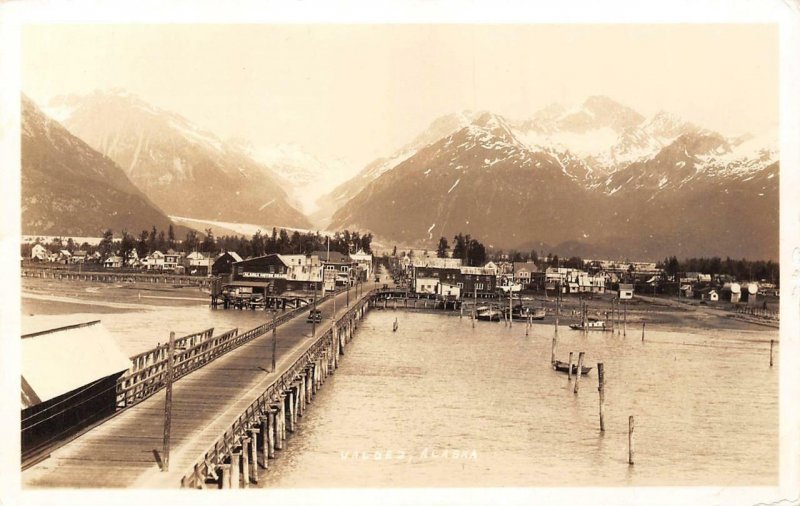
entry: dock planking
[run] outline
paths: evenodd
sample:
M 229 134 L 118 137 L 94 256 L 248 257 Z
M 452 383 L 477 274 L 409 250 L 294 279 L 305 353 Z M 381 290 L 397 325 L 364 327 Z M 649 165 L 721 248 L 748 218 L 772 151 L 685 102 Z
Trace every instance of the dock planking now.
M 264 390 L 295 362 L 313 343 L 310 324 L 306 323 L 305 314 L 301 314 L 277 328 L 277 369 L 270 373 L 272 357 L 272 331 L 260 336 L 178 380 L 173 387 L 170 463 L 169 472 L 161 472 L 156 456 L 160 455 L 163 435 L 165 393 L 164 389 L 129 409 L 124 411 L 53 452 L 50 457 L 22 472 L 21 479 L 23 488 L 56 487 L 123 488 L 127 487 L 154 488 L 174 488 L 184 473 L 196 460 Z M 330 327 L 333 299 L 318 305 L 324 318 L 316 330 L 318 336 Z M 343 293 L 336 296 L 337 315 L 344 311 L 347 294 Z M 354 303 L 355 297 L 350 294 L 350 304 Z M 265 313 L 265 323 L 272 316 Z

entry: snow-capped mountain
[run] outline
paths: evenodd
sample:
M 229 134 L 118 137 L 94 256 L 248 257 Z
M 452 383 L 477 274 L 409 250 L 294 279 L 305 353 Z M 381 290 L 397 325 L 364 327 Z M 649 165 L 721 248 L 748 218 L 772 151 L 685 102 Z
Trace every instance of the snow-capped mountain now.
M 295 143 L 256 147 L 252 143 L 239 141 L 238 145 L 252 158 L 269 168 L 271 172 L 277 176 L 288 193 L 292 204 L 300 209 L 308 216 L 313 216 L 318 210 L 317 200 L 326 193 L 352 176 L 352 168 L 346 161 L 339 159 L 324 159 L 313 154 L 303 146 Z
M 426 129 L 409 142 L 387 157 L 376 159 L 351 178 L 341 183 L 328 193 L 318 198 L 317 203 L 319 207 L 318 215 L 329 220 L 335 212 L 371 182 L 409 158 L 422 148 L 462 128 L 471 123 L 478 113 L 470 111 L 450 114 L 436 118 Z
M 49 109 L 62 118 L 66 127 L 90 145 L 119 164 L 133 183 L 169 214 L 206 219 L 304 227 L 310 226 L 304 215 L 289 204 L 287 195 L 278 182 L 278 178 L 266 167 L 256 162 L 240 149 L 222 141 L 215 135 L 196 126 L 180 115 L 154 107 L 136 96 L 119 90 L 81 96 L 56 97 L 49 105 Z
M 109 227 L 117 234 L 124 230 L 134 234 L 155 226 L 162 231 L 170 226 L 170 219 L 132 184 L 121 168 L 110 159 L 95 150 L 69 132 L 60 124 L 43 113 L 30 99 L 22 95 L 21 151 L 22 229 L 24 234 L 99 236 Z
M 331 223 L 334 228 L 357 228 L 370 231 L 385 240 L 430 245 L 441 236 L 449 237 L 458 232 L 468 232 L 497 247 L 528 247 L 533 244 L 567 245 L 628 256 L 659 259 L 665 251 L 681 255 L 740 255 L 758 258 L 777 258 L 778 188 L 778 165 L 777 138 L 773 136 L 730 139 L 662 112 L 649 119 L 609 99 L 594 96 L 577 108 L 548 107 L 529 120 L 515 123 L 488 112 L 470 115 L 470 123 L 425 146 L 388 168 L 394 161 L 381 160 L 380 176 L 363 178 L 362 189 L 336 212 Z

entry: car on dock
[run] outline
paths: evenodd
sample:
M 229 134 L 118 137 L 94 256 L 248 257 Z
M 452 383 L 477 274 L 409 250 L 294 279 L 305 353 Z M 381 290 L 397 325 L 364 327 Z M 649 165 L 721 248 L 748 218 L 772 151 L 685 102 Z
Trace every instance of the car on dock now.
M 307 318 L 307 323 L 315 323 L 313 322 L 319 323 L 323 320 L 322 319 L 321 311 L 317 309 L 312 309 L 314 310 L 311 310 L 308 317 Z

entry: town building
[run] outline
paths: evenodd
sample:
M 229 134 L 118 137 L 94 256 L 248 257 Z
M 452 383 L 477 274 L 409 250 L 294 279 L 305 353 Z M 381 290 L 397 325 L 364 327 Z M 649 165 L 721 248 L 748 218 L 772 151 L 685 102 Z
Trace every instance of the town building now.
M 634 288 L 632 284 L 620 283 L 618 286 L 618 298 L 621 300 L 632 300 L 634 292 Z
M 116 411 L 116 380 L 131 367 L 130 359 L 122 353 L 114 339 L 99 321 L 76 320 L 71 317 L 46 317 L 39 316 L 22 319 L 21 354 L 21 439 L 23 459 L 55 441 L 66 439 L 107 416 Z
M 122 257 L 117 255 L 113 255 L 106 258 L 103 262 L 103 268 L 122 268 Z
M 211 256 L 200 252 L 194 251 L 182 258 L 183 264 L 189 274 L 206 275 L 210 273 L 213 264 L 213 260 Z
M 537 265 L 533 262 L 529 261 L 527 262 L 514 262 L 512 265 L 512 269 L 514 280 L 525 288 L 529 288 L 533 282 L 533 277 L 535 273 L 539 272 Z
M 223 285 L 229 288 L 234 288 L 240 293 L 261 293 L 273 295 L 281 294 L 288 291 L 311 291 L 318 290 L 324 294 L 322 269 L 323 265 L 318 256 L 268 254 L 232 263 L 231 268 L 231 279 Z
M 232 265 L 236 262 L 242 262 L 243 260 L 239 254 L 234 251 L 224 251 L 215 258 L 211 268 L 211 273 L 216 276 L 227 275 L 231 274 L 232 270 Z
M 47 249 L 41 244 L 37 243 L 32 247 L 31 252 L 31 259 L 37 261 L 47 261 L 49 253 Z
M 355 280 L 356 269 L 359 263 L 348 255 L 345 255 L 337 251 L 314 251 L 309 255 L 318 257 L 323 266 L 324 288 L 325 291 L 332 291 L 336 287 L 352 286 Z
M 372 254 L 365 253 L 362 249 L 357 252 L 350 254 L 350 258 L 357 263 L 357 276 L 360 281 L 365 282 L 371 279 L 374 270 L 373 263 L 373 258 Z
M 162 270 L 167 271 L 174 271 L 180 262 L 181 254 L 177 252 L 170 248 L 164 255 Z

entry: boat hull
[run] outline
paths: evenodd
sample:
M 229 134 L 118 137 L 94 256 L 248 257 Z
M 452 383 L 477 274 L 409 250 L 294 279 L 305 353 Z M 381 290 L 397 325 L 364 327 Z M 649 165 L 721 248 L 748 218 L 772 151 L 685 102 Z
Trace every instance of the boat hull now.
M 557 361 L 552 364 L 555 371 L 567 373 L 569 370 L 569 364 L 561 361 Z M 592 367 L 586 366 L 581 366 L 581 375 L 587 375 L 592 369 Z M 572 364 L 572 374 L 577 374 L 578 369 L 576 364 Z

